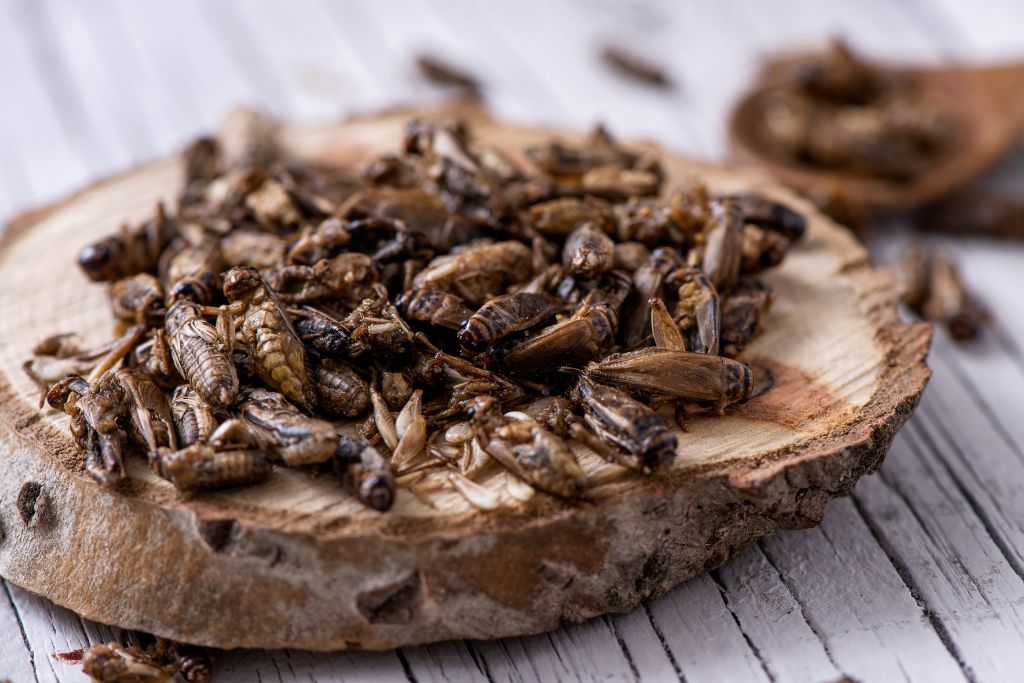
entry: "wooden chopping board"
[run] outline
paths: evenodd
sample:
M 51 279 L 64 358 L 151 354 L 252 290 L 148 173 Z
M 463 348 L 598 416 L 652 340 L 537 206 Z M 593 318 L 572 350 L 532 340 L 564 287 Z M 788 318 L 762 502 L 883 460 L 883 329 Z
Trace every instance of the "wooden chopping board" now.
M 702 177 L 717 192 L 756 190 L 788 203 L 808 216 L 808 233 L 779 268 L 764 275 L 778 295 L 763 332 L 740 357 L 774 375 L 773 388 L 720 418 L 692 418 L 672 470 L 651 477 L 628 473 L 584 452 L 581 463 L 599 484 L 588 501 L 565 503 L 539 493 L 525 503 L 507 494 L 506 474 L 496 469 L 480 482 L 500 494 L 500 508 L 481 512 L 450 487 L 424 482 L 418 495 L 402 489 L 391 512 L 368 511 L 329 477 L 313 478 L 302 470 L 277 470 L 265 485 L 184 500 L 137 457 L 127 463 L 131 484 L 122 492 L 107 491 L 85 475 L 62 413 L 37 409 L 38 392 L 20 368 L 36 341 L 56 332 L 83 330 L 91 343 L 113 336 L 105 288 L 87 281 L 73 262 L 80 247 L 128 221 L 144 219 L 158 198 L 174 199 L 183 173 L 178 158 L 155 162 L 98 183 L 55 205 L 16 217 L 0 240 L 0 575 L 93 620 L 216 647 L 382 648 L 455 638 L 491 638 L 535 633 L 610 611 L 627 611 L 688 578 L 720 565 L 755 539 L 776 529 L 814 526 L 831 497 L 848 494 L 859 477 L 878 468 L 895 432 L 910 415 L 928 378 L 929 327 L 900 321 L 897 314 L 898 287 L 888 275 L 871 268 L 865 251 L 850 233 L 756 172 L 707 165 L 663 153 L 668 189 L 688 173 Z M 464 117 L 478 137 L 521 159 L 523 147 L 558 135 L 570 141 L 581 136 L 498 123 L 478 109 L 463 105 L 429 112 L 401 111 L 326 125 L 284 127 L 285 150 L 299 158 L 362 168 L 369 157 L 398 148 L 402 126 L 412 117 Z

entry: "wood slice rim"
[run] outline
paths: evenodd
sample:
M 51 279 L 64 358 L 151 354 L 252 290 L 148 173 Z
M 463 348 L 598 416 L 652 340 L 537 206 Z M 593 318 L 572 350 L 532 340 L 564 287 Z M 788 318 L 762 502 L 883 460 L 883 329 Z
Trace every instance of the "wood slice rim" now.
M 828 499 L 849 493 L 859 477 L 878 468 L 896 431 L 912 413 L 930 374 L 925 361 L 931 336 L 928 325 L 902 322 L 897 315 L 898 288 L 890 276 L 871 268 L 866 253 L 851 234 L 757 172 L 702 164 L 664 154 L 671 180 L 694 172 L 722 190 L 757 189 L 808 214 L 808 238 L 769 280 L 781 291 L 766 332 L 744 354 L 777 374 L 775 386 L 727 419 L 697 420 L 683 440 L 679 465 L 662 477 L 627 476 L 594 501 L 569 505 L 539 494 L 527 504 L 486 513 L 453 505 L 439 513 L 393 513 L 304 511 L 307 500 L 295 499 L 294 514 L 284 514 L 292 500 L 265 502 L 298 489 L 272 487 L 263 494 L 218 494 L 185 501 L 136 462 L 128 469 L 136 482 L 120 493 L 108 492 L 84 476 L 63 421 L 36 408 L 37 397 L 16 370 L 40 335 L 63 329 L 34 308 L 31 289 L 0 297 L 11 322 L 0 331 L 0 518 L 5 534 L 0 546 L 0 575 L 96 621 L 215 647 L 291 647 L 320 650 L 386 648 L 456 638 L 492 638 L 536 633 L 610 611 L 625 611 L 689 578 L 718 566 L 773 528 L 807 528 L 820 522 Z M 86 285 L 71 260 L 31 263 L 43 253 L 73 252 L 106 227 L 68 222 L 102 213 L 111 197 L 175 192 L 178 160 L 159 161 L 94 184 L 59 203 L 20 215 L 0 237 L 0 290 L 46 269 L 66 309 L 91 321 L 105 317 L 73 297 L 102 297 L 102 288 Z M 322 126 L 285 126 L 284 146 L 297 157 L 359 164 L 371 153 L 397 148 L 399 127 L 410 117 L 463 117 L 484 140 L 514 149 L 560 132 L 498 124 L 477 108 L 461 104 L 428 112 L 395 111 Z M 772 332 L 773 321 L 799 325 L 788 338 Z M 327 508 L 350 510 L 341 490 Z M 745 443 L 772 445 L 748 453 Z M 784 298 L 787 287 L 801 296 Z

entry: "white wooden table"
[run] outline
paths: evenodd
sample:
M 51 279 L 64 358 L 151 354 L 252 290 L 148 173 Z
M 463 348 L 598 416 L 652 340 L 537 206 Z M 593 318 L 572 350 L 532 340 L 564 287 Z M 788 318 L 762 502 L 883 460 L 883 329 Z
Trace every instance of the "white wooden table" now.
M 730 103 L 753 73 L 759 54 L 840 33 L 873 56 L 928 62 L 1024 57 L 1024 3 L 947 0 L 824 2 L 817 0 L 682 3 L 599 0 L 440 1 L 194 0 L 1 0 L 0 10 L 0 214 L 6 216 L 132 164 L 173 152 L 197 133 L 211 130 L 230 106 L 246 102 L 290 118 L 317 119 L 390 105 L 438 100 L 440 91 L 418 79 L 411 58 L 424 49 L 471 68 L 485 82 L 486 99 L 501 117 L 582 127 L 602 119 L 619 135 L 645 135 L 702 158 L 724 157 L 724 119 Z M 996 326 L 980 342 L 957 348 L 940 332 L 930 359 L 935 374 L 918 411 L 897 438 L 882 470 L 858 484 L 853 497 L 833 503 L 819 529 L 772 535 L 718 571 L 693 580 L 630 614 L 604 617 L 539 636 L 494 642 L 454 642 L 381 653 L 215 652 L 216 681 L 539 680 L 831 681 L 845 674 L 862 681 L 1013 681 L 1024 677 L 1024 311 L 1021 299 L 1024 245 L 961 240 L 954 243 L 968 278 L 998 315 Z M 97 642 L 134 636 L 89 621 L 6 583 L 0 601 L 0 677 L 20 681 L 83 680 L 81 672 L 51 655 Z M 608 73 L 595 54 L 604 41 L 620 41 L 666 66 L 679 87 L 664 93 Z M 875 238 L 876 254 L 890 254 L 905 236 Z M 1010 163 L 1003 182 L 1024 178 Z

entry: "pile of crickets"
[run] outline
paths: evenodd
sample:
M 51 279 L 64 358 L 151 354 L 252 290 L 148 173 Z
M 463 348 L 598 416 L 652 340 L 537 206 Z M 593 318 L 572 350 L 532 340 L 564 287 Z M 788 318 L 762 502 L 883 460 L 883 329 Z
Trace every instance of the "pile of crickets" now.
M 281 153 L 270 122 L 254 116 L 242 145 L 201 138 L 184 152 L 185 181 L 175 207 L 158 205 L 152 217 L 83 248 L 77 262 L 89 279 L 107 284 L 119 337 L 99 348 L 86 348 L 75 334 L 56 335 L 39 343 L 25 370 L 40 384 L 50 407 L 66 412 L 88 475 L 112 488 L 125 478 L 125 457 L 145 457 L 154 472 L 185 493 L 261 482 L 278 466 L 303 467 L 334 476 L 367 506 L 386 511 L 409 475 L 437 467 L 469 501 L 479 500 L 471 463 L 482 458 L 498 462 L 523 486 L 564 498 L 585 497 L 588 481 L 574 454 L 581 445 L 626 468 L 650 474 L 670 464 L 677 451 L 675 422 L 694 411 L 717 413 L 752 396 L 752 369 L 734 357 L 759 331 L 774 294 L 756 275 L 778 264 L 806 228 L 803 216 L 756 194 L 716 196 L 696 178 L 663 192 L 663 170 L 655 155 L 622 147 L 600 127 L 579 147 L 554 141 L 528 149 L 519 161 L 479 140 L 461 123 L 409 122 L 398 154 L 376 157 L 361 174 L 291 161 Z

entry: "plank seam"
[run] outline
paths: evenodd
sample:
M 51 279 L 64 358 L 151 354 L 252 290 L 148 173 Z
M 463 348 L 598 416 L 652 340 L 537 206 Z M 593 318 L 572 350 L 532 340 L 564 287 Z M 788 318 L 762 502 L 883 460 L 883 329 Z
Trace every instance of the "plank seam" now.
M 948 363 L 952 373 L 981 410 L 994 430 L 1020 460 L 1024 463 L 1024 452 L 1017 443 L 975 385 L 959 363 L 951 358 L 944 357 L 943 360 Z
M 498 643 L 508 660 L 514 664 L 513 671 L 520 683 L 523 683 L 523 679 L 515 665 L 516 661 L 509 650 L 506 643 L 506 639 L 500 639 Z M 542 680 L 533 658 L 527 649 L 523 648 L 526 655 L 526 661 L 529 665 L 532 672 L 536 680 Z M 522 642 L 520 639 L 519 643 L 522 647 Z
M 271 656 L 270 660 L 273 665 L 276 672 L 279 683 L 283 683 L 283 677 L 278 663 L 277 662 L 275 657 Z
M 906 505 L 911 515 L 930 542 L 938 548 L 941 545 L 938 540 L 927 527 L 924 520 L 918 513 L 897 483 L 882 471 L 879 471 L 879 480 L 885 486 Z M 921 466 L 932 478 L 936 476 L 922 452 L 914 434 L 908 432 L 906 443 L 908 450 L 916 455 Z M 970 580 L 984 602 L 991 608 L 995 609 L 973 575 L 963 567 L 962 563 L 955 557 L 949 557 L 950 561 L 958 566 Z M 991 535 L 985 534 L 992 540 Z M 859 500 L 854 503 L 859 505 Z
M 6 580 L 0 579 L 3 582 L 3 586 L 8 600 L 14 612 L 22 638 L 24 644 L 30 656 L 30 661 L 33 673 L 34 680 L 39 683 L 38 673 L 36 663 L 36 656 L 31 645 L 23 622 L 21 613 L 13 598 L 9 585 Z
M 464 640 L 463 643 L 467 650 L 471 658 L 478 669 L 486 678 L 489 683 L 496 683 L 494 678 L 491 673 L 485 659 L 481 656 L 472 642 L 468 640 Z
M 728 591 L 720 579 L 718 571 L 716 570 L 708 573 L 709 577 L 717 589 L 723 604 L 733 620 L 747 645 L 771 683 L 775 683 L 777 679 L 769 667 L 759 648 L 755 645 L 750 637 L 743 627 L 737 614 L 731 604 L 728 595 Z
M 686 680 L 678 663 L 668 644 L 664 634 L 654 618 L 647 603 L 644 603 L 642 607 L 655 634 L 658 639 L 681 683 L 686 683 Z
M 829 644 L 810 615 L 804 603 L 792 586 L 790 581 L 779 568 L 760 539 L 756 544 L 767 562 L 775 572 L 779 579 L 798 607 L 802 618 L 810 630 L 820 643 L 828 660 L 836 670 L 842 672 L 844 668 L 839 666 L 833 655 Z
M 552 632 L 545 632 L 545 636 L 548 641 L 557 660 L 564 670 L 569 671 L 573 671 L 573 667 L 570 667 L 563 658 L 559 650 L 552 637 Z
M 407 679 L 411 683 L 418 683 L 417 679 L 413 673 L 412 668 L 404 652 L 400 647 L 395 652 Z
M 1024 570 L 1012 549 L 1012 545 L 1000 534 L 980 505 L 977 498 L 968 490 L 964 487 L 946 462 L 941 451 L 927 432 L 913 425 L 907 425 L 912 430 L 938 458 L 957 490 L 967 503 L 1012 569 L 1024 581 Z M 922 406 L 918 410 L 928 418 L 928 422 L 939 432 L 949 446 L 953 456 L 959 458 L 973 474 L 973 469 L 962 451 L 950 438 L 949 434 L 941 425 L 941 421 L 937 421 L 930 411 Z M 984 488 L 979 480 L 979 487 Z
M 1024 370 L 1024 353 L 1017 344 L 1013 337 L 1000 323 L 996 322 L 988 327 L 987 332 L 991 337 L 1007 354 L 1018 367 Z
M 639 681 L 640 677 L 639 671 L 632 654 L 629 649 L 624 640 L 619 633 L 612 619 L 607 615 L 603 615 L 602 618 L 610 629 L 621 649 L 629 667 L 631 672 L 634 676 L 634 680 Z
M 285 661 L 292 676 L 297 678 L 295 670 L 292 664 L 292 658 L 290 649 L 286 648 L 284 651 L 285 655 Z
M 888 559 L 900 578 L 907 587 L 911 595 L 943 645 L 957 663 L 965 677 L 972 683 L 976 681 L 975 675 L 967 664 L 944 623 L 923 597 L 918 586 L 909 569 L 894 553 L 891 545 L 885 539 L 878 526 L 862 507 L 856 495 L 852 495 L 850 500 L 855 510 L 865 523 L 872 537 Z M 920 521 L 905 498 L 883 480 L 883 484 L 889 488 L 910 508 L 915 520 Z

